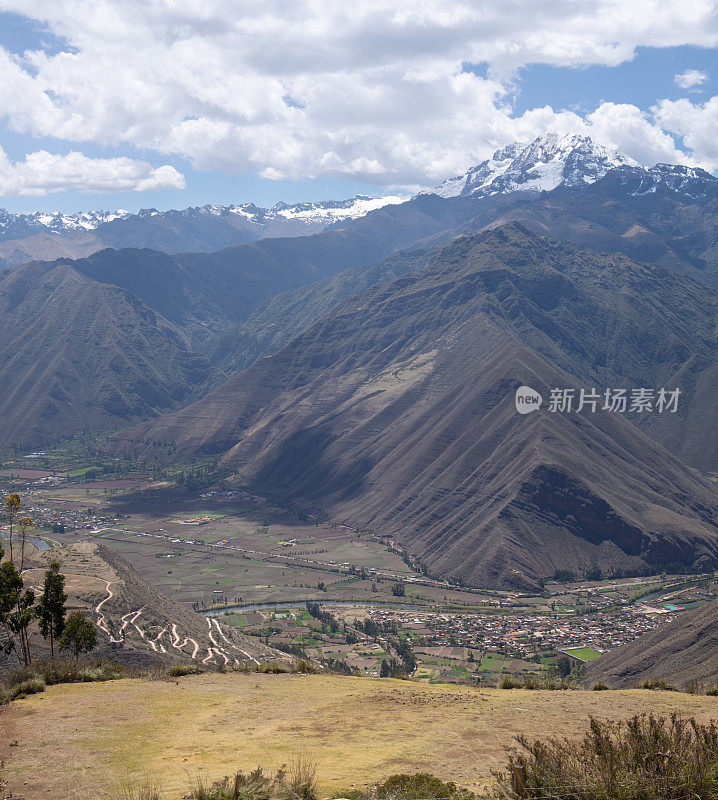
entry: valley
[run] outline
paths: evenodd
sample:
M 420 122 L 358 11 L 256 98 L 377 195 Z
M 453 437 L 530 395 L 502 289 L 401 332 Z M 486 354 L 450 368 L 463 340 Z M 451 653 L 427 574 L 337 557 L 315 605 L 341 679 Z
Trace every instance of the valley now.
M 4 0 L 0 13 L 0 800 L 718 800 L 718 2 L 460 0 L 266 3 Z
M 324 520 L 307 520 L 257 494 L 237 488 L 187 489 L 172 499 L 163 498 L 163 482 L 137 472 L 103 481 L 70 455 L 50 451 L 19 459 L 0 476 L 3 494 L 17 490 L 37 526 L 32 538 L 54 549 L 38 553 L 46 562 L 53 552 L 107 545 L 133 567 L 140 578 L 179 606 L 213 618 L 255 642 L 348 673 L 378 678 L 384 662 L 400 662 L 397 641 L 409 641 L 412 659 L 404 666 L 416 681 L 497 687 L 506 678 L 529 681 L 581 680 L 585 664 L 707 603 L 716 593 L 716 575 L 660 575 L 628 577 L 578 576 L 566 570 L 546 579 L 540 592 L 467 587 L 424 575 L 391 540 Z M 117 628 L 109 629 L 100 611 L 110 599 L 107 568 L 80 569 L 88 578 L 72 577 L 77 568 L 69 567 L 71 594 L 94 611 L 97 625 L 112 643 Z M 161 626 L 143 632 L 131 651 L 153 659 L 163 644 Z M 144 621 L 132 615 L 143 606 L 128 600 L 119 624 L 136 628 Z M 167 622 L 164 645 L 171 655 L 178 635 Z M 309 610 L 318 607 L 327 618 L 317 619 Z M 54 470 L 42 469 L 37 460 L 55 464 Z

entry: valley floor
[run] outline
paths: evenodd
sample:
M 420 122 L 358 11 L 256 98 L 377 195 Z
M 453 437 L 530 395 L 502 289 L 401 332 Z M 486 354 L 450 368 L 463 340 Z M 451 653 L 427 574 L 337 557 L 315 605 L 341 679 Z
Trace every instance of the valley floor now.
M 273 770 L 304 751 L 318 761 L 321 793 L 333 793 L 378 780 L 399 772 L 427 771 L 477 790 L 491 782 L 490 770 L 502 767 L 515 733 L 534 737 L 579 735 L 586 727 L 589 715 L 613 720 L 644 712 L 669 713 L 675 710 L 705 720 L 718 718 L 718 697 L 638 690 L 596 692 L 503 690 L 325 675 L 207 674 L 171 680 L 122 680 L 114 682 L 56 686 L 0 709 L 0 779 L 6 779 L 16 800 L 93 800 L 108 797 L 124 783 L 154 777 L 160 781 L 168 800 L 179 800 L 199 772 L 211 779 L 260 765 Z

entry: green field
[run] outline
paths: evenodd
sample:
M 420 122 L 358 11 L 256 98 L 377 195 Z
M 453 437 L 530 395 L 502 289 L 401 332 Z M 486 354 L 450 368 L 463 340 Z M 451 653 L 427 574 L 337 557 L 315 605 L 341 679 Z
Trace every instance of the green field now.
M 603 654 L 590 647 L 581 647 L 579 648 L 570 648 L 560 651 L 566 654 L 584 662 L 590 662 L 598 658 Z

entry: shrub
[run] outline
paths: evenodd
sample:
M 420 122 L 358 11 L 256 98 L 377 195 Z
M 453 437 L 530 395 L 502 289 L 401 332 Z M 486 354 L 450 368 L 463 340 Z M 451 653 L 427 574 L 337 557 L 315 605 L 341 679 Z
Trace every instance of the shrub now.
M 641 688 L 651 690 L 655 690 L 676 691 L 675 687 L 663 679 L 655 678 L 648 678 L 641 684 Z
M 530 690 L 536 690 L 541 688 L 541 681 L 537 676 L 528 674 L 524 677 L 523 682 L 523 688 Z
M 259 673 L 272 674 L 284 674 L 291 671 L 287 665 L 280 663 L 266 663 L 266 662 L 256 666 L 255 671 Z
M 432 800 L 436 798 L 455 798 L 459 800 L 469 800 L 475 796 L 467 790 L 458 788 L 453 782 L 445 782 L 430 773 L 416 773 L 412 775 L 406 774 L 398 774 L 390 777 L 375 787 L 375 793 L 379 800 Z
M 273 777 L 265 773 L 261 767 L 247 774 L 240 771 L 233 776 L 226 776 L 220 780 L 211 783 L 201 776 L 195 778 L 188 797 L 192 800 L 271 800 L 298 800 L 315 800 L 316 780 L 316 768 L 313 761 L 306 756 L 298 756 L 292 763 L 288 773 L 281 769 Z
M 523 735 L 516 739 L 526 752 L 510 755 L 506 771 L 494 773 L 498 783 L 497 791 L 501 797 L 561 797 L 567 800 L 711 800 L 718 796 L 718 727 L 715 722 L 703 726 L 694 719 L 683 719 L 674 714 L 669 718 L 642 715 L 623 722 L 602 722 L 590 717 L 590 731 L 579 741 L 551 739 L 529 742 Z
M 103 682 L 122 678 L 126 676 L 125 670 L 120 665 L 112 664 L 100 664 L 95 666 L 87 666 L 80 669 L 79 676 L 79 682 Z
M 710 688 L 706 691 L 706 695 L 711 696 L 718 696 L 718 686 L 715 686 Z
M 306 752 L 300 752 L 292 760 L 284 777 L 286 787 L 288 787 L 292 795 L 297 796 L 303 800 L 312 800 L 316 797 L 317 781 L 317 765 L 315 760 Z
M 11 687 L 9 693 L 10 699 L 21 699 L 31 694 L 44 692 L 46 685 L 43 679 L 39 677 L 33 677 Z
M 610 687 L 606 684 L 603 682 L 599 681 L 595 683 L 594 684 L 592 688 L 593 691 L 602 691 L 609 690 Z
M 200 674 L 204 673 L 204 670 L 196 664 L 177 664 L 170 667 L 168 671 L 168 676 L 173 677 L 177 677 Z
M 23 667 L 12 671 L 6 679 L 8 685 L 16 684 L 34 678 L 41 678 L 48 685 L 68 683 L 104 681 L 125 677 L 127 673 L 121 665 L 110 662 L 100 662 L 96 661 L 75 663 L 73 661 L 57 660 L 54 664 L 50 662 L 38 662 L 29 667 Z
M 499 685 L 499 688 L 504 689 L 515 689 L 524 687 L 521 680 L 509 675 L 505 675 L 502 679 Z
M 210 784 L 207 780 L 199 776 L 195 780 L 189 796 L 192 800 L 244 800 L 269 800 L 274 795 L 275 780 L 265 774 L 259 766 L 257 769 L 247 774 L 238 771 L 233 777 L 227 776 Z

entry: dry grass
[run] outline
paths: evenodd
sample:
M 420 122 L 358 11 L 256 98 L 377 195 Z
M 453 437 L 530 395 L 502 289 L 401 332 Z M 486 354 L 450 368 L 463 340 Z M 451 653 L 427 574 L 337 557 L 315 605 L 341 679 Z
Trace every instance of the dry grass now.
M 241 770 L 248 772 L 260 765 L 275 771 L 304 751 L 319 763 L 318 795 L 377 782 L 397 773 L 428 772 L 476 790 L 491 781 L 490 769 L 502 769 L 516 733 L 532 739 L 550 736 L 580 736 L 587 730 L 589 715 L 602 719 L 621 719 L 648 711 L 666 715 L 677 709 L 705 721 L 718 717 L 718 698 L 669 692 L 623 691 L 604 692 L 501 690 L 322 675 L 206 674 L 171 682 L 124 680 L 101 684 L 58 685 L 6 707 L 0 715 L 0 760 L 5 760 L 10 786 L 19 797 L 53 800 L 92 800 L 113 795 L 128 781 L 137 785 L 160 775 L 166 800 L 180 799 L 196 774 L 213 781 Z M 48 790 L 46 764 L 60 765 Z

